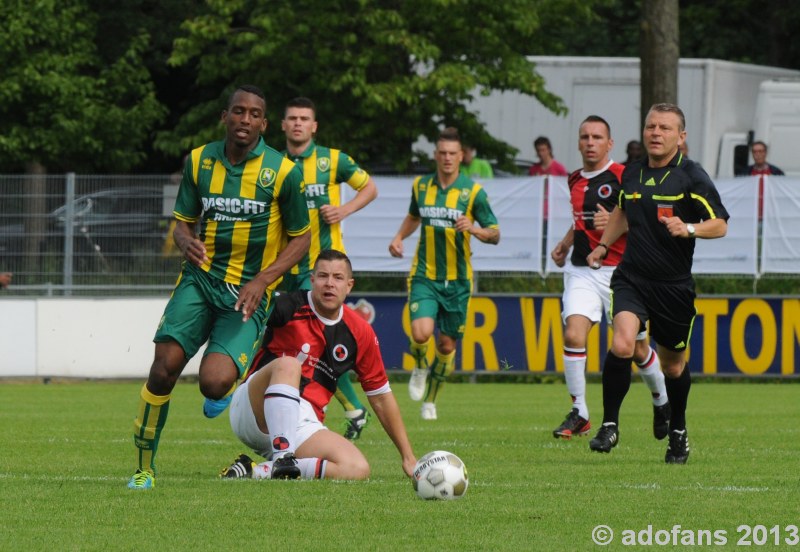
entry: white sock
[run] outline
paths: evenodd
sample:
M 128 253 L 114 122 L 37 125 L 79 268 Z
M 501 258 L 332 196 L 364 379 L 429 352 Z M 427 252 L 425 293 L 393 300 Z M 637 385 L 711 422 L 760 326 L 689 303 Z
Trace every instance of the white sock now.
M 298 466 L 301 471 L 301 479 L 324 479 L 327 465 L 327 461 L 320 458 L 297 458 Z M 273 461 L 269 460 L 256 465 L 251 476 L 255 479 L 271 479 Z
M 269 432 L 269 437 L 273 452 L 273 459 L 294 451 L 296 431 L 299 415 L 299 389 L 287 384 L 273 384 L 266 389 L 264 397 L 264 412 Z
M 586 382 L 585 378 L 586 352 L 585 348 L 572 348 L 564 347 L 563 354 L 565 378 L 568 389 L 573 401 L 573 408 L 577 408 L 581 417 L 588 420 L 589 416 L 588 407 L 586 403 Z
M 253 470 L 252 479 L 271 479 L 273 461 L 266 461 L 256 465 Z
M 327 461 L 321 458 L 301 458 L 297 459 L 298 465 L 301 471 L 301 479 L 324 479 L 327 465 Z
M 667 403 L 668 399 L 665 384 L 665 379 L 660 367 L 660 363 L 657 355 L 654 350 L 650 347 L 648 358 L 642 363 L 636 363 L 642 378 L 651 392 L 654 406 L 661 406 Z
M 362 415 L 363 413 L 363 409 L 356 409 L 358 410 L 349 411 L 345 411 L 344 414 L 345 418 L 350 419 L 352 419 Z

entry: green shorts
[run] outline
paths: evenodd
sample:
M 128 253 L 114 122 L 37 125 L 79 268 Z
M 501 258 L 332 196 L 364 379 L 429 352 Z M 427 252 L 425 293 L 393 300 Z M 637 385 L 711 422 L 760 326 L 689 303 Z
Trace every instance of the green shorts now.
M 280 291 L 287 292 L 303 290 L 311 291 L 310 272 L 306 272 L 298 274 L 293 274 L 288 272 L 284 274 L 283 279 L 277 288 Z
M 247 322 L 242 322 L 242 313 L 234 310 L 238 295 L 239 287 L 210 276 L 205 271 L 185 261 L 177 284 L 166 307 L 153 340 L 158 343 L 173 340 L 183 348 L 187 360 L 193 357 L 207 340 L 209 342 L 204 355 L 212 352 L 225 354 L 233 360 L 241 377 L 248 368 L 260 346 L 269 310 L 272 306 L 269 296 L 265 296 L 260 306 Z
M 460 339 L 464 333 L 467 313 L 472 290 L 472 282 L 468 280 L 458 280 L 438 281 L 417 277 L 409 279 L 409 309 L 411 321 L 421 318 L 433 318 L 436 326 L 440 332 L 455 339 Z

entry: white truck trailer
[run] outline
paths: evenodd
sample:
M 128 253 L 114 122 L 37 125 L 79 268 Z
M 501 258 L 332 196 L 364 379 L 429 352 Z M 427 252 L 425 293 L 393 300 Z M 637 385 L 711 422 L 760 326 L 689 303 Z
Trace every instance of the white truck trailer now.
M 740 146 L 738 163 L 749 163 L 743 156 L 750 132 L 753 139 L 765 141 L 769 146 L 768 160 L 791 175 L 800 176 L 800 156 L 796 153 L 800 140 L 800 71 L 709 59 L 681 59 L 679 64 L 678 101 L 686 116 L 689 156 L 701 163 L 712 176 L 733 176 L 736 145 Z M 539 135 L 547 136 L 553 145 L 554 156 L 571 171 L 582 165 L 577 145 L 578 126 L 587 115 L 597 114 L 609 121 L 615 143 L 612 155 L 615 160 L 624 162 L 626 145 L 629 140 L 641 139 L 640 116 L 640 75 L 638 58 L 572 57 L 532 56 L 538 71 L 546 80 L 547 89 L 561 97 L 569 109 L 567 116 L 558 116 L 547 110 L 535 98 L 512 92 L 494 92 L 487 97 L 477 96 L 469 108 L 476 110 L 490 133 L 518 148 L 520 159 L 536 160 L 532 141 Z

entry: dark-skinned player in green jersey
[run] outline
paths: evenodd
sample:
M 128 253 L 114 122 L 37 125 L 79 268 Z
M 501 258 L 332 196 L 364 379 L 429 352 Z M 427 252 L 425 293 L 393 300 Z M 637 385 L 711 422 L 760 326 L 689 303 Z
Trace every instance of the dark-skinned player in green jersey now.
M 270 308 L 273 290 L 282 275 L 301 259 L 308 250 L 311 235 L 302 176 L 293 163 L 265 144 L 261 136 L 267 127 L 265 97 L 260 89 L 249 84 L 236 88 L 220 117 L 226 131 L 225 140 L 207 144 L 192 151 L 185 164 L 174 211 L 176 221 L 174 240 L 184 257 L 181 274 L 154 336 L 155 354 L 148 378 L 141 391 L 138 412 L 134 422 L 134 440 L 138 457 L 138 468 L 127 485 L 132 489 L 152 489 L 155 484 L 155 457 L 169 408 L 171 392 L 186 363 L 208 342 L 199 370 L 199 387 L 206 400 L 203 411 L 208 417 L 224 410 L 238 380 L 249 367 L 259 347 Z

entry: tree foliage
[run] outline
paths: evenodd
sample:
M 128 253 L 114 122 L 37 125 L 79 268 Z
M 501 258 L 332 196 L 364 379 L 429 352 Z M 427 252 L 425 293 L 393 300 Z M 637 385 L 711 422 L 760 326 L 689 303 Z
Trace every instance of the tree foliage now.
M 328 0 L 324 2 L 305 0 L 117 0 L 111 4 L 104 0 L 5 0 L 0 7 L 0 160 L 9 172 L 35 163 L 54 171 L 172 171 L 189 148 L 220 137 L 219 116 L 232 86 L 249 81 L 266 89 L 269 105 L 269 143 L 281 147 L 284 139 L 278 128 L 284 102 L 297 95 L 307 95 L 319 104 L 320 142 L 343 148 L 367 167 L 381 165 L 407 166 L 414 159 L 413 145 L 421 135 L 432 141 L 443 125 L 456 125 L 485 156 L 508 160 L 514 150 L 486 133 L 483 126 L 492 113 L 476 113 L 467 106 L 471 96 L 492 90 L 520 90 L 558 113 L 565 105 L 551 94 L 525 55 L 638 56 L 642 0 Z M 800 19 L 794 0 L 730 0 L 723 4 L 694 0 L 680 0 L 680 56 L 707 57 L 800 69 L 800 44 L 792 38 Z
M 710 58 L 772 66 L 800 69 L 800 43 L 793 38 L 800 27 L 800 11 L 795 0 L 728 0 L 723 3 L 704 0 L 679 0 L 680 56 L 691 58 Z M 561 48 L 557 51 L 542 52 L 554 55 L 611 56 L 639 57 L 639 34 L 643 0 L 603 0 L 595 5 L 598 25 L 582 33 L 571 33 L 569 29 L 556 29 L 554 37 Z
M 4 67 L 0 80 L 0 159 L 6 169 L 35 164 L 58 170 L 126 171 L 143 159 L 142 147 L 165 108 L 156 100 L 152 79 L 141 61 L 149 46 L 149 34 L 141 30 L 127 42 L 119 45 L 119 54 L 112 59 L 103 59 L 95 43 L 98 18 L 85 0 L 38 0 L 32 3 L 9 1 L 0 4 L 0 66 Z
M 464 106 L 479 90 L 517 90 L 532 96 L 556 113 L 565 112 L 563 101 L 547 92 L 545 83 L 525 55 L 547 47 L 547 29 L 556 24 L 575 27 L 592 18 L 592 2 L 574 0 L 370 0 L 318 2 L 310 0 L 207 0 L 205 12 L 185 21 L 170 61 L 175 66 L 196 65 L 198 86 L 218 91 L 209 101 L 201 101 L 186 113 L 175 129 L 159 134 L 157 147 L 175 154 L 219 136 L 218 120 L 225 99 L 235 85 L 250 82 L 265 89 L 272 128 L 267 141 L 282 148 L 284 140 L 277 128 L 285 101 L 300 95 L 311 97 L 318 105 L 320 141 L 343 149 L 368 166 L 383 163 L 402 169 L 413 161 L 412 145 L 421 135 L 432 141 L 444 125 L 455 125 L 486 155 L 506 160 L 516 152 L 510 146 L 488 135 L 477 115 Z

